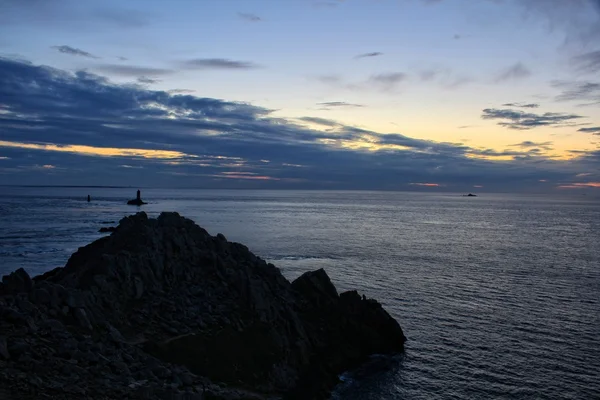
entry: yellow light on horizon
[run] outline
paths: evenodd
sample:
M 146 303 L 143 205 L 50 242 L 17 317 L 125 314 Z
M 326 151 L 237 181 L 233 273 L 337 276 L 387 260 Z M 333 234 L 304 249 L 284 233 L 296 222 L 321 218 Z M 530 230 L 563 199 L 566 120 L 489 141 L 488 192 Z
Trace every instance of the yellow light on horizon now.
M 414 186 L 431 187 L 439 187 L 444 186 L 437 183 L 410 183 L 410 185 Z
M 26 149 L 48 151 L 65 152 L 91 156 L 97 156 L 112 157 L 116 156 L 127 157 L 137 157 L 149 159 L 178 159 L 188 157 L 196 157 L 196 156 L 177 151 L 128 148 L 98 147 L 83 145 L 72 145 L 40 144 L 16 142 L 0 141 L 0 147 L 6 147 Z
M 557 186 L 557 188 L 562 189 L 575 189 L 596 188 L 600 188 L 600 182 L 587 182 L 583 183 L 573 183 L 562 185 Z

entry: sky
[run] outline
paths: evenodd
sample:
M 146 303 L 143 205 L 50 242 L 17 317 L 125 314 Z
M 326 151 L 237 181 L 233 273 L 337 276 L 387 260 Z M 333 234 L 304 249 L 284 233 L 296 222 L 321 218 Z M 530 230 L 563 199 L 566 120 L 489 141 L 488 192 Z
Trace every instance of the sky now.
M 417 190 L 469 192 L 600 192 L 600 0 L 153 0 L 0 0 L 0 185 L 95 185 L 157 187 L 301 189 Z

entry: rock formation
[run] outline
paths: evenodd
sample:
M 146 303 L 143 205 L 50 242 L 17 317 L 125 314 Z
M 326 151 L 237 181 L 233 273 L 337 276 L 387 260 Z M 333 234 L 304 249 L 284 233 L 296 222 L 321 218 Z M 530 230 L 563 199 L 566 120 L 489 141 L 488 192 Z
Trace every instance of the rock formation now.
M 141 197 L 141 193 L 140 190 L 137 190 L 136 199 L 132 199 L 127 201 L 127 204 L 130 205 L 135 205 L 139 206 L 144 204 L 148 204 L 146 202 L 142 201 Z
M 66 265 L 31 279 L 22 268 L 3 278 L 0 287 L 0 386 L 12 399 L 37 398 L 42 394 L 54 399 L 166 398 L 215 399 L 326 399 L 341 372 L 357 367 L 373 353 L 388 354 L 402 351 L 405 338 L 399 324 L 374 300 L 366 299 L 354 291 L 338 294 L 324 270 L 308 272 L 290 284 L 277 268 L 254 255 L 243 245 L 227 241 L 223 235 L 212 236 L 191 221 L 173 213 L 163 213 L 156 219 L 149 219 L 144 212 L 122 219 L 114 232 L 80 249 L 72 255 Z

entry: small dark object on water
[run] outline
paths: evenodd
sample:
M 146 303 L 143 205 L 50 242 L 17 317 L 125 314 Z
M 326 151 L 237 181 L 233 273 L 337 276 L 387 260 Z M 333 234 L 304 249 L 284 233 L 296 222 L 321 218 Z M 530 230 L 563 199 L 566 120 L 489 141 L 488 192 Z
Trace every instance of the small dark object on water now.
M 129 200 L 127 203 L 129 205 L 135 205 L 139 206 L 147 203 L 142 201 L 141 198 L 141 194 L 140 190 L 137 190 L 137 194 L 136 199 Z
M 463 195 L 463 197 L 477 197 L 477 195 L 470 193 L 467 195 Z
M 116 227 L 101 227 L 99 230 L 100 233 L 114 232 L 116 229 Z
M 90 202 L 91 200 L 91 198 L 89 194 L 87 197 L 87 202 Z

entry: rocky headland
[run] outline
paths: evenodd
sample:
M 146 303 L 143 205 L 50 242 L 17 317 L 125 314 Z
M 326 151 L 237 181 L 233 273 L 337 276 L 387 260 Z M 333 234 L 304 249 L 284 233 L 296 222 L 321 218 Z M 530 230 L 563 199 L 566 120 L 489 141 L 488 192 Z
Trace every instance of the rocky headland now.
M 65 267 L 57 268 L 33 279 L 22 269 L 3 277 L 0 286 L 0 398 L 17 399 L 292 399 L 325 399 L 338 381 L 338 374 L 358 366 L 374 354 L 392 354 L 402 351 L 405 340 L 401 327 L 377 302 L 352 291 L 339 294 L 323 269 L 306 273 L 291 283 L 285 279 L 277 268 L 251 253 L 245 246 L 227 241 L 223 235 L 212 236 L 191 221 L 174 213 L 163 213 L 156 219 L 149 219 L 144 212 L 123 219 L 112 233 L 80 249 L 72 255 Z

